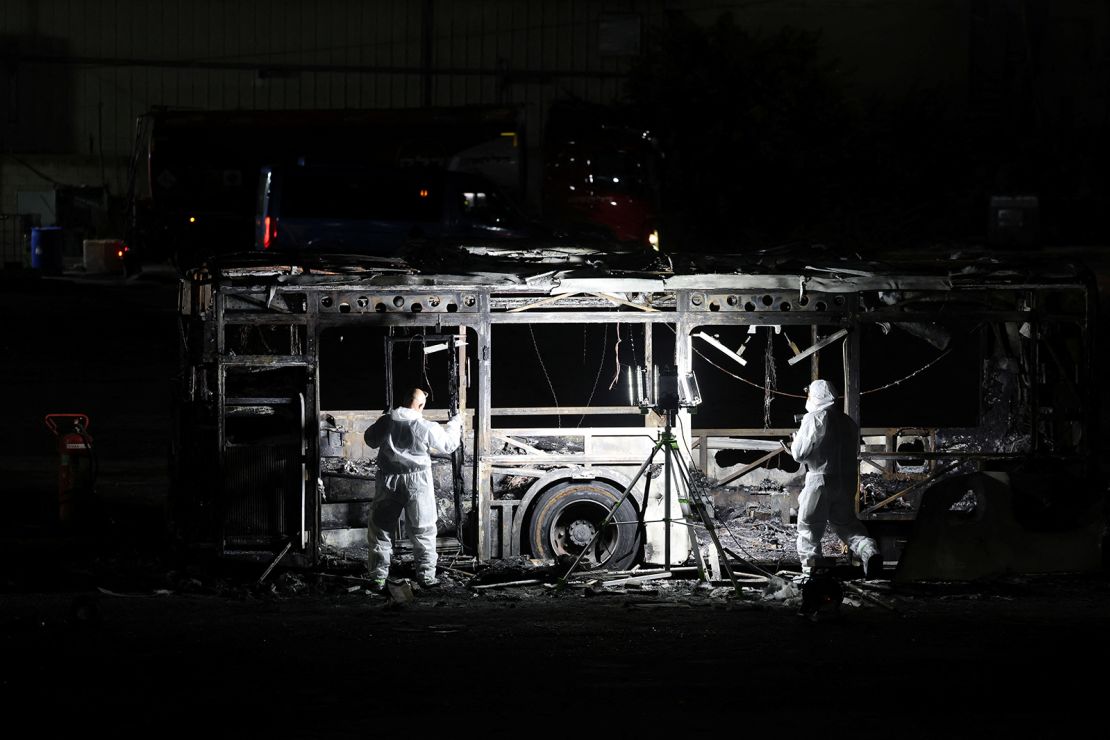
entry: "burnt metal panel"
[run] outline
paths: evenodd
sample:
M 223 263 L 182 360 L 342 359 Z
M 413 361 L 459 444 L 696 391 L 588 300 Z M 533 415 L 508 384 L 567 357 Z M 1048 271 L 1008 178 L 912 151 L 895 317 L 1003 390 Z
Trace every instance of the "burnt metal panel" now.
M 492 377 L 492 327 L 488 295 L 483 294 L 479 297 L 482 320 L 477 328 L 478 358 L 478 394 L 477 413 L 475 418 L 476 442 L 473 458 L 474 470 L 474 508 L 477 513 L 477 547 L 479 560 L 488 560 L 491 555 L 491 545 L 487 531 L 490 520 L 490 504 L 492 494 L 488 463 L 484 462 L 491 453 L 492 428 Z
M 300 456 L 299 446 L 291 444 L 268 446 L 233 446 L 226 449 L 223 473 L 223 533 L 226 541 L 240 537 L 260 537 L 278 539 L 286 538 L 298 525 Z
M 320 314 L 413 313 L 476 313 L 478 309 L 477 291 L 462 292 L 451 290 L 431 292 L 414 292 L 398 290 L 387 293 L 364 291 L 330 291 L 322 293 L 315 302 Z

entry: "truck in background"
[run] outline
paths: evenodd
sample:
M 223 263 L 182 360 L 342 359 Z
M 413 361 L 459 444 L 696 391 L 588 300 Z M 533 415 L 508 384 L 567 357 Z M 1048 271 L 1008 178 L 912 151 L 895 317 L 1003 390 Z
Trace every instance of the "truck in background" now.
M 647 243 L 651 198 L 638 197 L 640 191 L 654 191 L 653 166 L 636 158 L 654 156 L 640 133 L 594 123 L 571 126 L 565 120 L 598 121 L 598 117 L 552 107 L 553 131 L 548 131 L 541 148 L 542 168 L 555 171 L 541 198 L 529 198 L 525 112 L 523 106 L 469 106 L 465 107 L 362 110 L 152 111 L 138 118 L 128 191 L 128 239 L 133 259 L 172 258 L 185 268 L 211 255 L 252 250 L 257 230 L 259 177 L 264 167 L 339 166 L 441 170 L 485 177 L 524 212 L 541 214 L 553 227 L 594 232 L 615 241 Z M 616 156 L 623 170 L 640 173 L 639 178 L 624 178 L 607 164 Z M 641 137 L 637 145 L 614 146 L 613 141 Z
M 622 243 L 636 243 L 658 249 L 660 242 L 659 166 L 661 154 L 651 133 L 635 125 L 614 109 L 590 104 L 568 102 L 554 105 L 549 113 L 545 134 L 542 198 L 544 218 L 554 223 L 595 227 Z
M 262 251 L 307 253 L 326 252 L 384 256 L 399 255 L 407 245 L 418 240 L 471 239 L 485 242 L 536 238 L 541 234 L 489 179 L 475 174 L 419 167 L 389 168 L 291 166 L 287 167 L 264 167 L 260 177 L 254 248 Z
M 432 167 L 484 175 L 515 197 L 523 194 L 523 169 L 518 151 L 524 123 L 520 111 L 512 108 L 475 107 L 446 109 L 267 111 L 152 111 L 139 118 L 129 186 L 129 243 L 151 258 L 172 258 L 185 267 L 214 254 L 249 251 L 253 246 L 259 176 L 263 167 L 321 166 Z

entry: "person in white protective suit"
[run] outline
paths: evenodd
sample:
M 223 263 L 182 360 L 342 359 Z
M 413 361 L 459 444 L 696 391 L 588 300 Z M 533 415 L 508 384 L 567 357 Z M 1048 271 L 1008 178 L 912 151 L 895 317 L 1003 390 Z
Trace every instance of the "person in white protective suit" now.
M 370 510 L 367 529 L 369 575 L 378 591 L 384 588 L 392 553 L 391 534 L 403 510 L 413 547 L 417 583 L 425 587 L 436 585 L 436 540 L 438 519 L 432 475 L 430 450 L 451 453 L 461 444 L 461 416 L 455 415 L 444 425 L 425 420 L 422 415 L 427 396 L 423 390 L 413 387 L 402 399 L 402 405 L 379 418 L 366 432 L 364 438 L 367 445 L 378 449 L 375 495 Z
M 881 573 L 883 563 L 876 541 L 870 537 L 855 514 L 853 502 L 858 472 L 859 430 L 853 419 L 836 406 L 836 389 L 826 380 L 815 380 L 808 386 L 807 410 L 793 439 L 790 451 L 795 460 L 806 465 L 805 483 L 799 498 L 797 526 L 797 548 L 804 575 L 809 575 L 815 558 L 821 557 L 821 541 L 827 524 L 863 563 L 865 576 L 876 577 Z

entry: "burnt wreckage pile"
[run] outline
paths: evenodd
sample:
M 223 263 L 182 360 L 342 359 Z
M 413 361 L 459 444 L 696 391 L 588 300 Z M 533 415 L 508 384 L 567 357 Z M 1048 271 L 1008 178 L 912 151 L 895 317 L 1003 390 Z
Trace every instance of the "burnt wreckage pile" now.
M 441 551 L 481 562 L 520 557 L 550 561 L 581 556 L 585 569 L 672 568 L 692 564 L 705 534 L 682 515 L 685 497 L 696 492 L 715 510 L 719 538 L 736 563 L 796 564 L 793 524 L 804 471 L 785 452 L 810 379 L 828 378 L 840 389 L 844 410 L 861 425 L 857 513 L 878 540 L 896 577 L 958 579 L 1010 572 L 1044 572 L 1098 568 L 1104 503 L 1092 455 L 1094 287 L 1081 267 L 986 254 L 868 263 L 801 257 L 619 255 L 592 250 L 471 247 L 425 255 L 420 269 L 414 261 L 318 256 L 302 261 L 224 261 L 181 282 L 182 383 L 178 395 L 174 518 L 183 538 L 215 545 L 222 555 L 311 566 L 336 556 L 356 561 L 365 554 L 365 523 L 374 488 L 375 454 L 362 435 L 405 386 L 420 385 L 432 391 L 425 416 L 442 422 L 457 409 L 465 418 L 462 450 L 434 460 Z M 666 366 L 699 379 L 703 402 L 676 415 L 676 444 L 691 473 L 693 492 L 655 465 L 622 497 L 657 440 L 664 420 L 636 398 Z

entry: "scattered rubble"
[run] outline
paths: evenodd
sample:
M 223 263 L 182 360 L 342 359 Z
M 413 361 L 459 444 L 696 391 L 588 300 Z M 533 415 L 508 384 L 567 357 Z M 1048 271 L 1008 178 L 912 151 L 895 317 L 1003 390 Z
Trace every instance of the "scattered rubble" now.
M 387 590 L 390 602 L 394 605 L 398 606 L 402 606 L 412 602 L 415 597 L 412 589 L 407 579 L 397 579 L 391 578 L 386 581 Z
M 880 473 L 863 473 L 861 477 L 860 494 L 860 505 L 864 508 L 872 506 L 886 499 L 911 485 L 912 481 L 900 479 L 887 479 Z M 911 512 L 915 507 L 915 503 L 921 492 L 918 491 L 893 500 L 884 507 L 885 512 L 896 511 Z
M 341 457 L 321 457 L 321 473 L 328 475 L 344 475 L 365 478 L 375 478 L 377 467 L 376 460 L 367 458 L 357 459 L 349 459 Z
M 584 452 L 583 436 L 575 437 L 571 436 L 557 437 L 532 437 L 522 436 L 515 438 L 545 453 L 560 454 L 575 454 Z M 513 454 L 521 453 L 521 450 L 515 450 Z
M 527 580 L 513 581 L 493 583 L 482 585 L 477 585 L 471 587 L 477 591 L 488 589 L 532 585 L 541 585 L 545 581 L 538 579 L 529 579 Z
M 773 577 L 767 584 L 762 593 L 762 599 L 772 601 L 781 601 L 785 602 L 791 599 L 800 599 L 801 593 L 795 584 L 791 581 L 777 577 Z
M 472 582 L 473 586 L 496 584 L 502 584 L 515 581 L 534 580 L 541 582 L 557 577 L 555 560 L 534 559 L 523 556 L 515 556 L 494 561 L 483 566 L 481 570 L 477 572 Z

